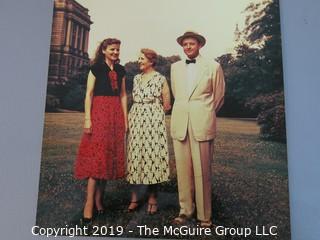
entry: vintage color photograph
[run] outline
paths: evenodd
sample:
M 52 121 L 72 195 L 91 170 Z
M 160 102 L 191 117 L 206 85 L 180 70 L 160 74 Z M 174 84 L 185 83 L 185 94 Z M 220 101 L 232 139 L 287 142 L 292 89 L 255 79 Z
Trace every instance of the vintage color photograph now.
M 88 230 L 74 235 L 137 238 L 190 239 L 290 239 L 290 222 L 285 115 L 279 0 L 204 0 L 196 2 L 189 0 L 121 0 L 117 1 L 101 0 L 54 0 L 50 54 L 48 69 L 47 90 L 36 225 L 38 230 L 52 228 L 57 230 L 56 235 L 73 235 L 72 229 L 80 228 Z

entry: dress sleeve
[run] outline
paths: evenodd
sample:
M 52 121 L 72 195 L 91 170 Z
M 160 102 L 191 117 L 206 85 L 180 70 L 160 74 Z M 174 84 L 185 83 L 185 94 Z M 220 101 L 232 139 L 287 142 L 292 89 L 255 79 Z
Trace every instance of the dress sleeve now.
M 126 75 L 126 71 L 125 67 L 122 67 L 123 71 L 123 75 Z
M 120 65 L 119 64 L 118 70 L 119 68 L 118 72 L 119 71 L 118 73 L 122 79 L 126 74 L 126 71 L 124 66 Z
M 97 70 L 98 72 L 97 66 L 98 68 L 97 64 L 94 64 L 90 66 L 90 70 L 95 77 L 97 77 Z
M 133 79 L 133 88 L 134 90 L 137 85 L 138 74 L 134 76 Z
M 155 87 L 153 93 L 155 97 L 161 97 L 163 91 L 164 83 L 166 82 L 166 78 L 162 75 L 160 74 L 155 78 L 157 79 L 152 80 L 153 82 Z

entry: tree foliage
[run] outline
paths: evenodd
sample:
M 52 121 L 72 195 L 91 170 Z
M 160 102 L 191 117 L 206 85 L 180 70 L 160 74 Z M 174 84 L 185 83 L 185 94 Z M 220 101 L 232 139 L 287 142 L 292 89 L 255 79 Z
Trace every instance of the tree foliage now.
M 70 80 L 63 85 L 48 85 L 47 89 L 46 112 L 57 112 L 60 108 L 78 111 L 84 111 L 84 102 L 87 78 L 89 70 L 89 65 L 84 65 L 79 68 L 76 74 L 72 76 Z
M 280 21 L 279 4 L 279 0 L 267 0 L 259 3 L 251 3 L 245 10 L 247 14 L 246 21 L 246 25 L 241 33 L 237 27 L 235 32 L 237 43 L 235 50 L 235 54 L 226 54 L 221 56 L 217 59 L 224 68 L 227 83 L 227 87 L 225 105 L 221 113 L 226 116 L 245 117 L 258 117 L 258 121 L 261 126 L 262 136 L 271 139 L 285 139 L 284 116 L 284 112 L 279 111 L 284 108 L 284 101 L 275 101 L 270 104 L 270 98 L 277 97 L 281 91 L 283 96 L 283 76 L 281 46 Z M 277 131 L 274 131 L 274 126 L 278 126 Z M 278 134 L 282 136 L 275 136 Z
M 258 123 L 261 127 L 261 136 L 266 139 L 271 139 L 280 141 L 285 142 L 286 140 L 285 116 L 284 101 L 284 91 L 275 92 L 263 95 L 260 95 L 250 100 L 246 104 L 246 106 L 252 109 L 256 109 L 259 112 L 257 117 Z
M 60 105 L 60 99 L 57 97 L 53 95 L 49 94 L 47 94 L 46 98 L 46 102 L 45 111 L 48 112 L 56 112 Z

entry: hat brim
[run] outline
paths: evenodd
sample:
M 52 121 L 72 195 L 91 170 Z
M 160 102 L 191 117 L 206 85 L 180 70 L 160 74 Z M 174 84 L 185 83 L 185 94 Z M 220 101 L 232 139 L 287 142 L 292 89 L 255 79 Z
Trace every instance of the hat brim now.
M 182 46 L 183 40 L 187 38 L 193 38 L 197 40 L 201 46 L 204 46 L 206 42 L 206 39 L 202 36 L 198 34 L 185 34 L 177 38 L 177 42 Z

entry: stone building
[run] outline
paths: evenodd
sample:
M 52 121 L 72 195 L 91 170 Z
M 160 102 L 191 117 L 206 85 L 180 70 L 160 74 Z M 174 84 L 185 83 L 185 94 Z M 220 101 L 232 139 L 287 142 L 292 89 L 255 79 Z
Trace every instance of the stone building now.
M 74 0 L 55 0 L 54 5 L 52 29 L 50 56 L 49 64 L 48 83 L 50 85 L 59 85 L 63 84 L 71 78 L 75 74 L 76 74 L 80 67 L 89 63 L 88 50 L 88 42 L 90 27 L 92 23 L 88 14 L 88 10 Z

